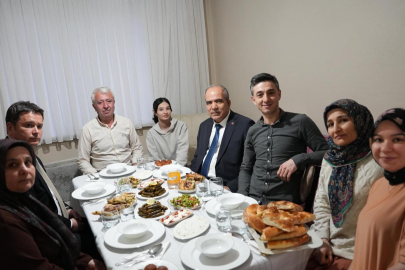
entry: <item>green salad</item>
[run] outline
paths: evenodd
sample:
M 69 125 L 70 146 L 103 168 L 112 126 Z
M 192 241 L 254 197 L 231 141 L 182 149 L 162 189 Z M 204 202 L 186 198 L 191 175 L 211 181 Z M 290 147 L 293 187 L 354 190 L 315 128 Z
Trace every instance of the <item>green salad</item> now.
M 194 208 L 199 206 L 200 204 L 200 199 L 197 197 L 186 194 L 181 195 L 183 196 L 176 197 L 170 200 L 170 203 L 175 206 L 179 207 L 183 207 Z

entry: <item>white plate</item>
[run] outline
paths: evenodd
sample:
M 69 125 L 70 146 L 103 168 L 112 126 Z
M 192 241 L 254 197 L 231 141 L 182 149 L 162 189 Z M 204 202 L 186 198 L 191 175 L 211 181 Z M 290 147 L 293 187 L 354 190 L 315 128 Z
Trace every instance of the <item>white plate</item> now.
M 147 261 L 137 264 L 136 267 L 138 269 L 145 269 L 143 268 L 150 264 L 154 264 L 158 267 L 161 266 L 165 266 L 170 270 L 178 270 L 178 267 L 172 263 L 164 260 L 147 260 Z
M 138 210 L 137 208 L 135 211 L 135 218 L 140 218 L 150 220 L 158 220 L 163 217 L 165 217 L 165 216 L 170 214 L 171 212 L 170 208 L 168 207 L 168 208 L 163 215 L 157 217 L 151 218 L 144 218 L 140 216 L 139 217 Z M 164 205 L 165 206 L 167 207 L 168 206 Z
M 139 170 L 135 172 L 132 176 L 138 179 L 142 179 L 142 180 L 150 178 L 152 175 L 153 174 L 152 171 L 148 170 Z
M 99 174 L 102 177 L 118 177 L 128 175 L 134 173 L 136 171 L 136 167 L 134 166 L 127 166 L 122 172 L 118 173 L 113 173 L 109 170 L 106 168 L 100 171 Z
M 215 216 L 218 210 L 221 209 L 226 209 L 228 208 L 224 208 L 219 202 L 218 203 L 215 197 L 214 199 L 212 199 L 206 203 L 205 208 L 207 212 L 208 213 L 213 216 Z M 231 210 L 245 210 L 249 205 L 254 204 L 258 204 L 258 202 L 254 199 L 246 196 L 245 201 L 237 208 Z
M 152 180 L 141 181 L 143 182 L 139 183 L 137 187 L 139 188 L 137 189 L 142 189 L 149 185 L 149 184 L 151 181 L 155 181 L 159 183 L 163 183 L 165 181 L 162 179 L 150 179 Z
M 155 170 L 153 171 L 153 175 L 156 179 L 157 178 L 167 179 L 167 175 L 163 175 L 163 171 L 159 170 Z M 187 173 L 191 173 L 191 170 L 189 168 L 183 167 L 180 169 L 182 173 L 181 172 L 181 177 L 183 178 L 185 177 Z
M 184 190 L 178 189 L 177 191 L 180 193 L 186 194 L 195 193 L 196 191 L 196 189 L 190 190 Z
M 170 192 L 166 189 L 166 192 L 163 194 L 159 196 L 153 197 L 143 197 L 143 196 L 139 194 L 139 191 L 136 195 L 136 196 L 138 199 L 145 200 L 152 198 L 157 199 L 161 198 L 165 196 Z
M 164 223 L 162 220 L 166 219 L 166 218 L 175 214 L 176 214 L 176 212 L 181 211 L 183 210 L 177 210 L 174 212 L 169 214 L 169 215 L 163 217 L 159 219 L 159 223 L 160 222 L 164 225 L 168 227 L 170 227 L 180 222 L 181 221 L 182 221 L 193 215 L 193 211 L 189 209 L 185 209 L 182 211 L 188 211 L 189 213 L 189 214 L 185 216 L 181 219 L 168 224 Z
M 172 162 L 172 163 L 168 165 L 170 165 L 178 164 L 175 160 L 171 160 Z M 154 160 L 153 163 L 154 164 L 156 168 L 160 168 L 164 166 L 157 166 Z M 167 166 L 167 165 L 163 165 L 166 166 Z
M 202 217 L 198 216 L 194 216 L 193 218 L 184 220 L 177 225 L 173 231 L 173 236 L 178 239 L 181 240 L 186 240 L 191 239 L 205 232 L 209 227 L 209 225 L 210 225 L 208 220 Z M 184 237 L 179 234 L 178 231 L 181 227 L 188 225 L 192 220 L 194 220 L 197 219 L 199 220 L 199 224 L 203 224 L 202 229 L 194 234 Z
M 284 249 L 267 249 L 266 244 L 267 242 L 262 241 L 259 234 L 252 228 L 249 227 L 249 231 L 252 235 L 256 242 L 260 251 L 263 253 L 271 255 L 288 252 L 292 252 L 300 250 L 309 249 L 314 249 L 319 247 L 322 246 L 323 242 L 313 231 L 309 230 L 308 229 L 307 234 L 311 237 L 310 241 L 302 245 L 290 248 Z
M 72 194 L 72 197 L 79 200 L 90 200 L 100 198 L 111 194 L 116 191 L 116 187 L 114 185 L 108 184 L 107 184 L 100 193 L 96 194 L 90 194 L 86 191 L 81 188 L 76 189 Z
M 249 246 L 241 240 L 236 238 L 233 238 L 235 242 L 233 248 L 226 254 L 222 257 L 218 258 L 209 258 L 205 256 L 199 251 L 196 249 L 195 244 L 198 238 L 197 238 L 190 241 L 183 246 L 180 252 L 180 257 L 182 262 L 187 266 L 193 269 L 215 270 L 219 270 L 232 269 L 237 267 L 241 265 L 248 260 L 251 252 Z
M 118 226 L 114 226 L 105 233 L 104 238 L 105 243 L 110 246 L 115 248 L 124 249 L 129 249 L 142 247 L 150 244 L 154 242 L 160 238 L 165 232 L 165 227 L 160 223 L 151 219 L 152 226 L 145 235 L 140 238 L 132 239 L 126 237 L 117 231 Z

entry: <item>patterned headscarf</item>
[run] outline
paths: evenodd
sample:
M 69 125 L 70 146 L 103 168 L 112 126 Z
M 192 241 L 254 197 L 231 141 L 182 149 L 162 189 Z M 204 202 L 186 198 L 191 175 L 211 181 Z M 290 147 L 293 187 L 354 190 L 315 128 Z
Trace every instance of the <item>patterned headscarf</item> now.
M 13 148 L 18 146 L 25 147 L 29 152 L 32 158 L 33 166 L 35 165 L 36 156 L 31 146 L 27 143 L 23 141 L 19 141 L 8 139 L 0 140 L 0 208 L 5 210 L 14 214 L 26 222 L 37 228 L 50 238 L 61 249 L 60 256 L 61 267 L 64 269 L 74 269 L 79 251 L 79 245 L 77 240 L 66 226 L 53 212 L 31 195 L 26 192 L 24 193 L 19 193 L 13 192 L 7 189 L 5 175 L 6 156 L 8 151 Z
M 327 113 L 334 109 L 340 108 L 346 111 L 348 116 L 352 117 L 357 134 L 356 140 L 350 144 L 345 146 L 339 146 L 334 143 L 331 137 L 328 138 L 329 149 L 325 154 L 324 159 L 333 167 L 328 186 L 328 193 L 330 206 L 332 214 L 332 219 L 335 227 L 340 227 L 343 221 L 343 215 L 350 207 L 353 201 L 353 196 L 354 176 L 356 163 L 366 157 L 370 152 L 370 148 L 368 139 L 372 133 L 373 129 L 373 117 L 369 110 L 364 106 L 359 104 L 353 100 L 347 99 L 342 99 L 334 102 L 325 108 L 324 115 L 324 121 L 327 130 Z
M 381 122 L 387 120 L 392 122 L 395 124 L 405 133 L 405 110 L 400 108 L 394 108 L 386 111 L 379 116 L 374 125 L 374 128 L 377 129 L 377 128 Z M 401 169 L 396 172 L 391 172 L 384 170 L 384 175 L 387 180 L 388 180 L 390 185 L 397 185 L 405 182 L 405 166 Z

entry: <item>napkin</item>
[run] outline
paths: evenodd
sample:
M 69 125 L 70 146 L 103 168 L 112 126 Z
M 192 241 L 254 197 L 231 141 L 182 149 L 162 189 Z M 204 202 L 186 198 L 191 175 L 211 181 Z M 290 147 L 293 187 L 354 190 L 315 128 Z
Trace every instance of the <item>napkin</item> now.
M 167 250 L 170 246 L 170 242 L 167 242 L 162 244 L 162 248 L 157 255 L 153 258 L 148 258 L 144 260 L 152 259 L 159 260 L 163 257 L 163 256 Z M 142 253 L 146 253 L 148 251 L 143 251 L 141 252 L 135 252 L 130 255 L 127 256 L 122 259 L 126 260 L 130 260 L 136 256 Z

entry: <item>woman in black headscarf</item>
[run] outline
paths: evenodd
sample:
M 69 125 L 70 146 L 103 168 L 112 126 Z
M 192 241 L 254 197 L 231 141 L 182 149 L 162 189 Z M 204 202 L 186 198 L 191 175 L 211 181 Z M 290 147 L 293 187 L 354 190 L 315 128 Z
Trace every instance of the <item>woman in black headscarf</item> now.
M 328 141 L 329 149 L 325 154 L 321 169 L 318 188 L 314 204 L 314 212 L 316 219 L 312 228 L 323 241 L 323 245 L 315 250 L 312 257 L 308 262 L 307 269 L 348 269 L 353 258 L 355 242 L 356 226 L 358 215 L 366 203 L 367 197 L 372 184 L 382 176 L 382 171 L 371 155 L 368 139 L 373 129 L 373 118 L 369 110 L 364 106 L 350 99 L 343 99 L 334 102 L 325 108 L 324 115 L 324 121 L 329 136 Z
M 79 245 L 76 239 L 70 231 L 59 219 L 56 215 L 40 202 L 26 192 L 33 186 L 35 179 L 35 154 L 31 146 L 25 142 L 6 139 L 0 141 L 0 237 L 1 241 L 0 252 L 2 259 L 0 263 L 2 268 L 7 269 L 76 269 L 95 269 L 95 261 L 89 256 L 79 252 Z
M 374 125 L 375 129 L 370 139 L 370 143 L 373 156 L 376 161 L 384 170 L 384 177 L 375 182 L 371 189 L 366 205 L 361 212 L 357 226 L 356 243 L 354 258 L 351 269 L 385 270 L 387 269 L 394 270 L 405 269 L 405 109 L 394 108 L 386 111 L 379 117 Z

